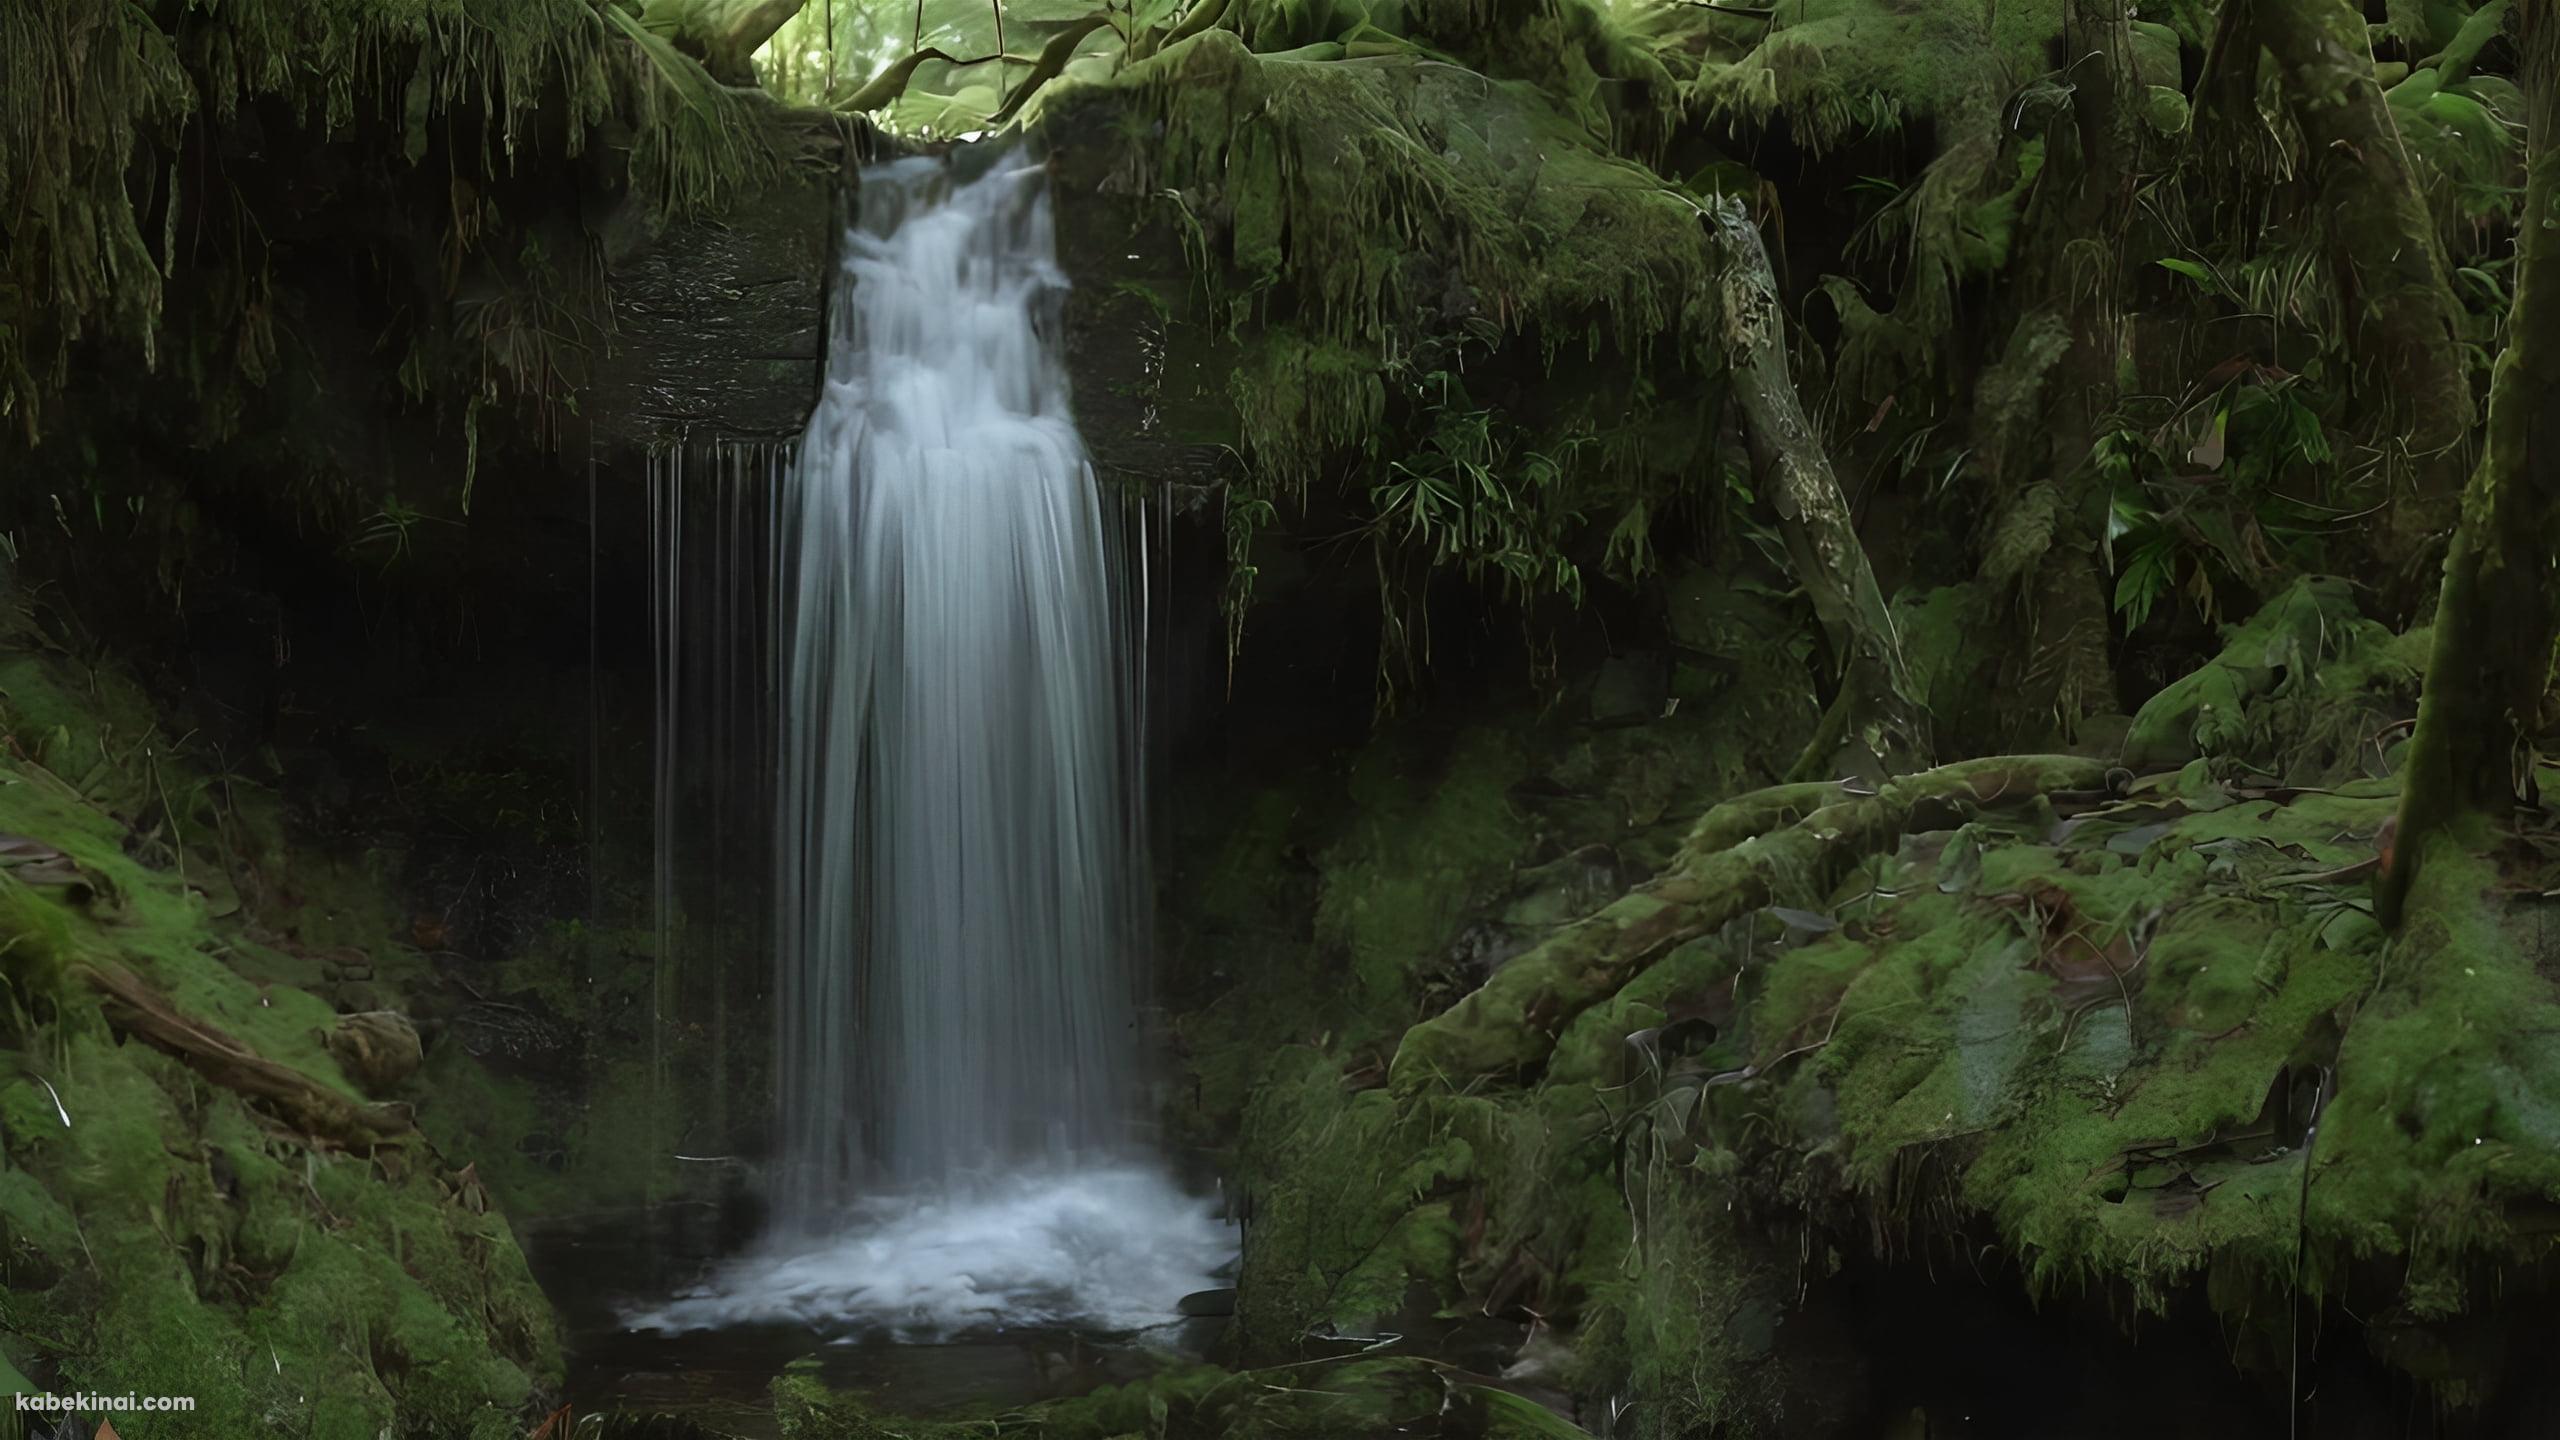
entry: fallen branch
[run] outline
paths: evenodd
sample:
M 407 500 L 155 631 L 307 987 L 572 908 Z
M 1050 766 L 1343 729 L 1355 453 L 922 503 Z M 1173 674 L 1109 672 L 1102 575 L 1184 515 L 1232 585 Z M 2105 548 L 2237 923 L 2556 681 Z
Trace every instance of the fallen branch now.
M 216 1027 L 184 1015 L 143 979 L 118 965 L 86 964 L 77 969 L 80 977 L 103 996 L 106 1016 L 113 1027 L 177 1058 L 215 1084 L 263 1104 L 298 1131 L 349 1150 L 366 1151 L 411 1133 L 413 1126 L 404 1108 L 364 1103 L 328 1087 L 300 1071 L 261 1056 Z
M 889 66 L 853 94 L 832 106 L 838 113 L 857 114 L 875 111 L 900 99 L 917 69 L 927 61 L 941 61 L 957 68 L 1017 59 L 999 50 L 990 55 L 966 59 L 953 57 L 938 49 L 929 47 L 910 54 Z
M 1709 812 L 1672 868 L 1597 913 L 1564 929 L 1505 966 L 1446 1011 L 1406 1030 L 1390 1068 L 1390 1087 L 1407 1091 L 1434 1081 L 1457 1085 L 1472 1077 L 1518 1071 L 1542 1061 L 1563 1027 L 1677 945 L 1720 928 L 1769 903 L 1780 884 L 1829 890 L 1862 861 L 1909 834 L 1954 826 L 1987 807 L 2104 784 L 2106 761 L 2072 756 L 1998 756 L 1961 762 L 1895 779 L 1873 794 L 1843 796 L 1797 821 L 1746 839 L 1730 840 L 1735 817 L 1756 814 L 1780 818 L 1807 799 L 1812 787 L 1785 786 L 1747 796 Z

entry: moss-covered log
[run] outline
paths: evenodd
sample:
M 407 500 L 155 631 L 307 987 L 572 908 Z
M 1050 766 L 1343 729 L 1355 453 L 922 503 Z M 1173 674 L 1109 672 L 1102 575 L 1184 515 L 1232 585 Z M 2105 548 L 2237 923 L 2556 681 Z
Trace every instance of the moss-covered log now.
M 107 1017 L 116 1028 L 178 1058 L 213 1083 L 266 1106 L 298 1131 L 345 1149 L 364 1151 L 412 1132 L 412 1125 L 404 1108 L 365 1103 L 322 1084 L 292 1067 L 264 1058 L 218 1028 L 182 1014 L 144 980 L 118 965 L 98 964 L 82 967 L 81 977 L 102 996 Z
M 1709 853 L 1697 846 L 1667 872 L 1511 962 L 1448 1010 L 1407 1030 L 1391 1067 L 1391 1083 L 1402 1089 L 1533 1067 L 1546 1055 L 1564 1024 L 1683 941 L 1704 935 L 1771 902 L 1785 886 L 1824 892 L 1855 864 L 1913 831 L 1950 826 L 1985 808 L 2103 784 L 2106 762 L 2071 756 L 1997 756 L 1966 761 L 1895 779 L 1872 794 L 1848 797 L 1814 811 L 1797 823 Z
M 2498 360 L 2491 394 L 2485 452 L 2464 496 L 2462 518 L 2447 560 L 2399 815 L 2396 856 L 2378 886 L 2378 913 L 2395 925 L 2424 850 L 2460 814 L 2503 814 L 2518 793 L 2519 747 L 2544 707 L 2555 632 L 2554 556 L 2560 554 L 2560 347 L 2560 148 L 2552 129 L 2560 120 L 2560 15 L 2544 0 L 2523 10 L 2532 147 L 2507 348 Z
M 2256 0 L 2257 35 L 2281 67 L 2289 106 L 2321 180 L 2332 261 L 2363 365 L 2362 390 L 2398 430 L 2409 461 L 2415 488 L 2394 495 L 2376 552 L 2403 573 L 2432 554 L 2436 541 L 2454 522 L 2474 410 L 2457 329 L 2459 309 L 2414 165 L 2378 81 L 2361 7 L 2339 0 Z
M 1798 577 L 1815 609 L 1843 674 L 1833 714 L 1794 769 L 1799 780 L 1819 777 L 1844 744 L 1862 744 L 1887 773 L 1927 763 L 1931 752 L 1927 724 L 1886 604 L 1821 437 L 1804 412 L 1784 354 L 1783 314 L 1763 240 L 1738 203 L 1728 199 L 1710 207 L 1709 217 L 1725 262 L 1720 309 L 1727 362 L 1755 456 L 1772 481 L 1775 507 Z

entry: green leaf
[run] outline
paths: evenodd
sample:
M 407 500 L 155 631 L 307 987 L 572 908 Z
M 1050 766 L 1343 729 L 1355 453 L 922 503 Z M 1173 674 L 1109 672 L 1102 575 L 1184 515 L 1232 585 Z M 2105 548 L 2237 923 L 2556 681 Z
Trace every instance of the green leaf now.
M 2213 273 L 2208 267 L 2196 262 L 2175 258 L 2161 258 L 2154 263 L 2172 272 L 2186 277 L 2208 291 L 2216 287 Z
M 2133 554 L 2115 589 L 2114 608 L 2126 617 L 2127 631 L 2139 629 L 2160 597 L 2168 591 L 2171 581 L 2171 563 L 2165 538 L 2146 544 Z

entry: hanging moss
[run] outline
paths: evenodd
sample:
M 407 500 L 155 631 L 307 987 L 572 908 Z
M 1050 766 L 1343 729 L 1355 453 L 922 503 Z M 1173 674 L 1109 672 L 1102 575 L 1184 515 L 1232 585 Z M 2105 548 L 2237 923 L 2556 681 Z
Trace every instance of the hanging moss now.
M 183 161 L 189 147 L 260 146 L 265 117 L 284 115 L 322 139 L 366 127 L 386 135 L 406 164 L 417 165 L 433 143 L 452 146 L 452 194 L 443 243 L 449 262 L 476 249 L 496 218 L 480 192 L 537 155 L 574 160 L 607 136 L 629 145 L 629 179 L 664 214 L 712 207 L 776 179 L 792 156 L 760 93 L 727 89 L 654 37 L 626 32 L 587 0 L 233 0 L 193 0 L 156 10 L 115 0 L 67 0 L 60 6 L 12 7 L 0 21 L 0 189 L 19 199 L 0 243 L 0 413 L 15 412 L 30 439 L 38 432 L 41 405 L 66 379 L 71 344 L 93 335 L 137 351 L 147 369 L 159 361 L 164 284 L 184 266 L 205 264 L 204 230 L 233 238 L 232 274 L 196 275 L 194 290 L 227 300 L 226 329 L 247 326 L 231 364 L 258 382 L 273 354 L 270 286 L 257 236 L 286 222 L 243 213 L 232 186 Z
M 1198 196 L 1192 214 L 1218 227 L 1206 258 L 1237 319 L 1267 308 L 1281 287 L 1297 297 L 1299 324 L 1325 338 L 1378 353 L 1392 335 L 1485 324 L 1490 336 L 1535 330 L 1554 348 L 1606 331 L 1678 345 L 1712 320 L 1713 258 L 1697 223 L 1697 205 L 1641 167 L 1611 155 L 1529 87 L 1402 55 L 1333 63 L 1254 54 L 1236 35 L 1213 29 L 1134 67 L 1115 84 L 1160 111 L 1166 133 L 1147 149 L 1159 182 Z
M 1803 0 L 1750 19 L 1701 7 L 1675 10 L 1667 22 L 1696 55 L 1683 76 L 1684 101 L 1691 111 L 1746 133 L 1782 126 L 1795 142 L 1818 156 L 1871 137 L 1910 134 L 1928 139 L 1931 157 L 1868 224 L 1859 244 L 1900 267 L 1901 293 L 1893 318 L 1924 336 L 1942 336 L 1954 330 L 1956 283 L 2004 264 L 2018 209 L 2042 162 L 2034 127 L 2069 91 L 2041 80 L 2063 33 L 2063 0 L 1994 5 L 1906 5 L 1885 0 Z
M 1544 598 L 1576 603 L 1601 534 L 1610 560 L 1640 569 L 1652 518 L 1691 497 L 1713 376 L 1717 262 L 1697 200 L 1611 148 L 1592 56 L 1639 68 L 1643 49 L 1576 5 L 1522 7 L 1581 37 L 1567 46 L 1588 82 L 1562 93 L 1487 61 L 1483 72 L 1448 63 L 1407 37 L 1464 27 L 1441 11 L 1375 12 L 1356 24 L 1319 9 L 1255 6 L 1051 104 L 1042 123 L 1074 135 L 1107 129 L 1125 136 L 1124 184 L 1131 193 L 1165 197 L 1201 284 L 1194 316 L 1240 348 L 1230 384 L 1245 471 L 1229 501 L 1232 623 L 1250 603 L 1252 535 L 1310 503 L 1309 486 L 1332 479 L 1346 490 L 1354 514 L 1371 514 L 1388 633 L 1381 640 L 1382 709 L 1429 646 L 1417 596 L 1436 567 L 1461 568 L 1527 605 Z M 1447 498 L 1393 525 L 1378 497 L 1396 482 L 1375 468 L 1413 455 L 1419 485 Z M 1534 519 L 1500 528 L 1497 544 L 1471 545 L 1468 524 L 1438 525 L 1425 513 L 1473 516 L 1481 505 Z M 1445 443 L 1452 424 L 1499 411 L 1502 431 L 1480 453 L 1453 453 Z M 1458 382 L 1500 376 L 1509 398 L 1498 406 L 1467 402 Z M 1351 51 L 1306 48 L 1303 37 L 1350 24 Z M 1562 503 L 1501 503 L 1546 485 Z M 1293 40 L 1302 48 L 1258 54 L 1257 47 Z M 1544 372 L 1532 399 L 1519 379 Z

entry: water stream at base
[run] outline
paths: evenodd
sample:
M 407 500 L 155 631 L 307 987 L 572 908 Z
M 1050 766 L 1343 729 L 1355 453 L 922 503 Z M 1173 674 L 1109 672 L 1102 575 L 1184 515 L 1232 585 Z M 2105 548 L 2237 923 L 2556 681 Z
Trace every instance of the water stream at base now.
M 1025 1325 L 1133 1331 L 1162 1323 L 1234 1253 L 1233 1234 L 1134 1143 L 1146 906 L 1138 601 L 1075 424 L 1052 334 L 1066 282 L 1056 263 L 1044 171 L 1006 162 L 964 181 L 941 159 L 908 159 L 864 173 L 860 223 L 846 232 L 824 393 L 775 495 L 770 566 L 780 743 L 775 765 L 776 1083 L 782 1096 L 770 1235 L 677 1299 L 628 1314 L 634 1328 L 683 1331 L 766 1322 L 927 1340 Z

